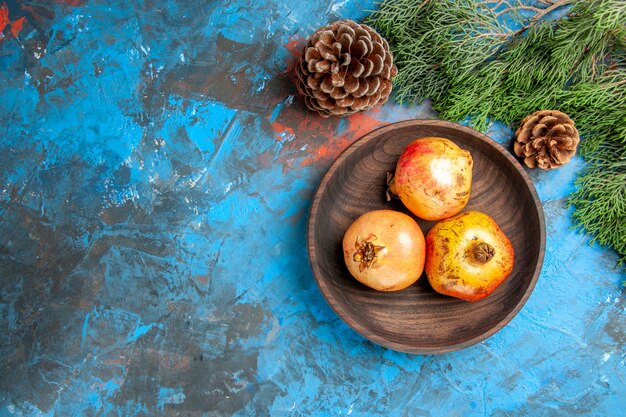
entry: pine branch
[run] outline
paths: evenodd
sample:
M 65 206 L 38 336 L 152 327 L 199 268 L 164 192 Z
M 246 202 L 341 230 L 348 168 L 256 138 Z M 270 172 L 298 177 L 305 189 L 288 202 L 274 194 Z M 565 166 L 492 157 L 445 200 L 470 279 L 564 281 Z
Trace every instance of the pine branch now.
M 535 12 L 535 15 L 530 19 L 528 23 L 517 30 L 513 34 L 513 36 L 517 36 L 524 32 L 530 28 L 547 15 L 551 13 L 564 6 L 566 6 L 576 2 L 576 0 L 561 0 L 553 2 L 547 3 L 544 4 L 549 4 L 549 7 L 542 9 L 534 7 L 523 6 L 519 6 L 519 9 L 527 10 L 531 10 Z
M 613 247 L 626 262 L 626 151 L 626 6 L 626 0 L 537 0 L 531 6 L 509 0 L 490 1 L 462 0 L 417 3 L 411 0 L 388 0 L 367 20 L 389 40 L 400 73 L 393 84 L 399 101 L 421 101 L 429 97 L 442 118 L 459 121 L 469 117 L 475 129 L 485 130 L 493 118 L 516 125 L 528 114 L 541 109 L 559 109 L 569 114 L 575 121 L 584 139 L 579 147 L 587 165 L 577 181 L 578 189 L 568 200 L 575 208 L 573 216 L 574 222 L 601 244 Z M 555 20 L 547 19 L 548 15 L 566 6 L 571 7 L 563 17 Z M 506 18 L 517 20 L 521 26 L 514 31 L 501 23 Z

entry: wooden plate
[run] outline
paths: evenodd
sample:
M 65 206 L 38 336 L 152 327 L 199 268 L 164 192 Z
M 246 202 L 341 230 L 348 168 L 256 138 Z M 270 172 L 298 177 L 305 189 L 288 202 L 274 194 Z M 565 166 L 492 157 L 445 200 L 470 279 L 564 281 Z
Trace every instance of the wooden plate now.
M 425 354 L 443 353 L 470 346 L 492 335 L 506 325 L 520 310 L 532 292 L 540 272 L 545 250 L 545 226 L 542 208 L 532 182 L 522 167 L 509 152 L 485 135 L 456 123 L 434 120 L 411 120 L 385 126 L 369 133 L 348 147 L 331 166 L 316 192 L 308 225 L 308 249 L 313 272 L 321 291 L 332 308 L 349 326 L 373 342 L 403 352 Z M 434 223 L 416 218 L 397 200 L 386 202 L 386 172 L 393 172 L 399 155 L 412 140 L 426 136 L 446 137 L 471 153 L 474 161 L 472 190 L 470 200 L 465 209 L 482 211 L 492 216 L 511 241 L 515 252 L 515 265 L 512 273 L 495 291 L 483 300 L 472 303 L 441 295 L 431 288 L 425 275 L 408 288 L 397 292 L 379 292 L 368 288 L 351 277 L 343 261 L 342 238 L 348 226 L 359 216 L 367 211 L 386 208 L 401 211 L 415 218 L 425 234 Z

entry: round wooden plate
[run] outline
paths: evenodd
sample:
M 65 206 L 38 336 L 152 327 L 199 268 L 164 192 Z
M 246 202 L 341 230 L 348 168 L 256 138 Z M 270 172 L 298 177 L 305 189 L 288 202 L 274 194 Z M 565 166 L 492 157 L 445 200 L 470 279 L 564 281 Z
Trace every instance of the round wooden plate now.
M 540 202 L 530 179 L 522 167 L 511 154 L 487 136 L 462 125 L 439 120 L 411 120 L 388 125 L 371 132 L 355 142 L 338 157 L 324 177 L 315 195 L 308 225 L 308 249 L 313 272 L 321 291 L 332 308 L 349 326 L 373 342 L 403 352 L 425 354 L 443 353 L 464 348 L 484 340 L 505 326 L 520 310 L 532 292 L 541 269 L 545 248 L 545 222 Z M 412 140 L 427 136 L 445 137 L 471 152 L 474 162 L 471 198 L 465 209 L 482 211 L 493 217 L 512 243 L 515 251 L 515 264 L 512 273 L 492 294 L 480 301 L 472 303 L 438 294 L 431 288 L 425 275 L 408 288 L 395 292 L 379 292 L 363 285 L 351 277 L 343 261 L 342 238 L 348 226 L 361 214 L 374 209 L 394 209 L 408 214 L 417 220 L 425 235 L 434 223 L 416 218 L 397 200 L 386 202 L 386 172 L 394 172 L 399 155 Z

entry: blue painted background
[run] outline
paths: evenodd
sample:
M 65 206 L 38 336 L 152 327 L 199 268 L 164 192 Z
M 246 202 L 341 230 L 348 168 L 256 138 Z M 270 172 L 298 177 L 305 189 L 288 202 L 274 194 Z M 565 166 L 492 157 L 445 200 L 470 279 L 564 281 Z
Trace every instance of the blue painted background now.
M 307 112 L 297 98 L 289 70 L 305 39 L 318 27 L 339 18 L 362 19 L 375 5 L 369 1 L 209 1 L 156 1 L 0 1 L 0 237 L 0 416 L 309 416 L 448 416 L 491 415 L 495 416 L 622 415 L 626 392 L 623 270 L 615 270 L 616 254 L 588 245 L 588 237 L 574 233 L 565 200 L 583 163 L 578 159 L 554 172 L 531 172 L 546 214 L 547 252 L 542 274 L 525 308 L 501 332 L 471 348 L 440 356 L 414 356 L 391 351 L 370 343 L 351 330 L 331 311 L 314 283 L 305 248 L 306 220 L 314 190 L 335 156 L 358 137 L 381 124 L 411 118 L 436 117 L 428 105 L 402 107 L 390 101 L 381 108 L 344 119 L 323 119 Z M 495 124 L 487 133 L 502 144 L 510 144 L 512 129 Z

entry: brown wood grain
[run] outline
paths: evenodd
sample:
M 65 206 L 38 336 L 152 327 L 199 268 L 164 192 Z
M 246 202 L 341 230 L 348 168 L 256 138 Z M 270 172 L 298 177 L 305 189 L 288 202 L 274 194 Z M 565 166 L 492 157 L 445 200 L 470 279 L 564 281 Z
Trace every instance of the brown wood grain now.
M 312 205 L 308 227 L 308 251 L 314 275 L 321 291 L 332 308 L 349 326 L 371 341 L 393 349 L 410 353 L 429 354 L 449 352 L 478 343 L 504 327 L 520 310 L 532 292 L 540 272 L 545 250 L 545 226 L 542 208 L 532 182 L 522 167 L 509 152 L 488 137 L 469 128 L 450 122 L 435 120 L 410 120 L 389 125 L 371 132 L 355 142 L 338 157 L 324 177 L 317 191 Z M 432 290 L 425 275 L 408 288 L 397 292 L 379 292 L 363 285 L 351 277 L 343 261 L 341 246 L 344 232 L 357 217 L 370 210 L 389 209 L 401 211 L 415 218 L 425 234 L 434 223 L 416 218 L 397 200 L 386 202 L 386 172 L 393 172 L 399 155 L 412 140 L 426 136 L 445 137 L 471 152 L 474 162 L 471 197 L 464 211 L 477 210 L 492 216 L 511 241 L 515 252 L 515 265 L 512 273 L 492 294 L 480 301 L 472 303 L 441 295 Z

